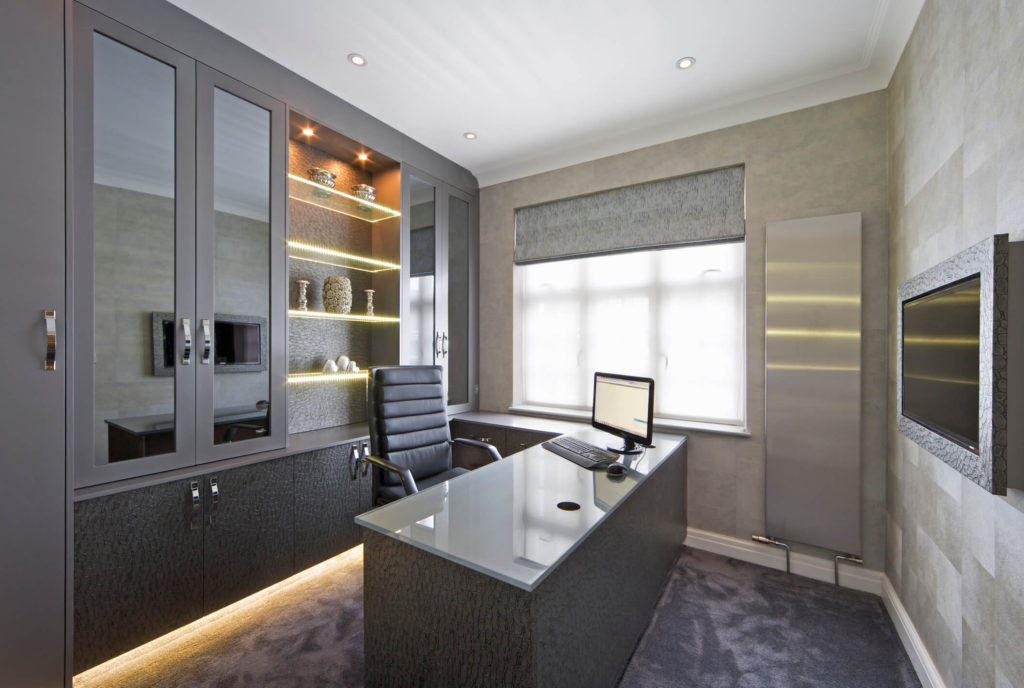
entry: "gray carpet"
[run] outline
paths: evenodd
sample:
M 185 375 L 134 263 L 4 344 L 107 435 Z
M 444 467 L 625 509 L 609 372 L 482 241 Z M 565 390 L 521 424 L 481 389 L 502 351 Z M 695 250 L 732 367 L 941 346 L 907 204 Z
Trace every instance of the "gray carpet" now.
M 921 686 L 879 597 L 843 588 L 685 547 L 673 571 L 652 620 L 637 647 L 620 684 L 621 688 L 689 687 L 696 688 L 905 688 Z
M 873 688 L 920 687 L 916 676 L 879 598 L 684 547 L 650 623 L 623 675 L 621 688 L 689 687 L 696 688 Z M 75 678 L 75 688 L 267 688 L 358 687 L 363 681 L 362 552 L 359 548 L 320 565 L 283 587 L 243 606 L 200 621 L 194 627 L 143 647 L 110 666 L 103 665 Z

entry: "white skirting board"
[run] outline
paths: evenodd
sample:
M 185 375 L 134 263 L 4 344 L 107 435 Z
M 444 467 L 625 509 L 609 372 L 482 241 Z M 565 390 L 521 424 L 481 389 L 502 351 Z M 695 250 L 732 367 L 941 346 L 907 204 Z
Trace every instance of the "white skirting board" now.
M 946 688 L 936 666 L 891 583 L 883 572 L 857 567 L 840 562 L 840 586 L 874 594 L 880 596 L 924 688 Z M 785 551 L 779 548 L 695 528 L 688 528 L 685 544 L 691 547 L 774 569 L 785 570 Z M 832 583 L 834 578 L 834 561 L 800 553 L 793 553 L 790 560 L 792 573 L 817 580 Z

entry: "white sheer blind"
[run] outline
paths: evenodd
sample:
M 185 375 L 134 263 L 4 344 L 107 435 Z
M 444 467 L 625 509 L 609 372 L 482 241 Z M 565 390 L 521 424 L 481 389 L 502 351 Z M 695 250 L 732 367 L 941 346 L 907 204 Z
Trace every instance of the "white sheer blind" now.
M 594 371 L 603 371 L 648 376 L 656 379 L 655 413 L 658 418 L 707 422 L 741 426 L 745 424 L 745 334 L 744 243 L 739 241 L 569 259 L 517 266 L 520 343 L 516 364 L 519 404 L 590 411 Z

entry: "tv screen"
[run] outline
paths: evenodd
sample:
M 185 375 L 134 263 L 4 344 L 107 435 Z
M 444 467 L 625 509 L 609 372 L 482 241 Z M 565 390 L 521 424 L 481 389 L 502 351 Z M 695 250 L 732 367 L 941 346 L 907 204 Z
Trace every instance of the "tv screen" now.
M 902 414 L 936 433 L 974 452 L 978 452 L 979 430 L 980 276 L 974 276 L 903 302 L 903 342 Z
M 255 322 L 239 322 L 219 320 L 214 321 L 214 362 L 218 365 L 259 365 L 261 361 L 261 347 L 260 324 Z

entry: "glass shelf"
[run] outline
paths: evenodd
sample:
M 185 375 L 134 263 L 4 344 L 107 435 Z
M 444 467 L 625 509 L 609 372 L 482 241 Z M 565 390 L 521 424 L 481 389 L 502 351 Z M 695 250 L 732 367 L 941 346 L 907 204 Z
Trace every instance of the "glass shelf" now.
M 366 371 L 358 371 L 360 372 L 330 373 L 295 373 L 289 374 L 287 380 L 289 384 L 308 383 L 318 383 L 333 382 L 360 379 L 364 379 L 368 376 Z
M 289 174 L 289 198 L 327 210 L 372 223 L 400 217 L 400 212 L 386 206 L 359 198 L 316 183 L 293 174 Z
M 322 319 L 343 320 L 359 322 L 371 322 L 394 323 L 400 322 L 399 317 L 383 316 L 372 316 L 356 314 L 343 314 L 320 311 L 311 311 L 289 310 L 287 316 L 295 318 Z
M 302 242 L 289 240 L 287 244 L 289 248 L 289 257 L 301 260 L 340 267 L 366 272 L 374 273 L 395 270 L 400 270 L 401 266 L 398 264 L 361 256 Z

